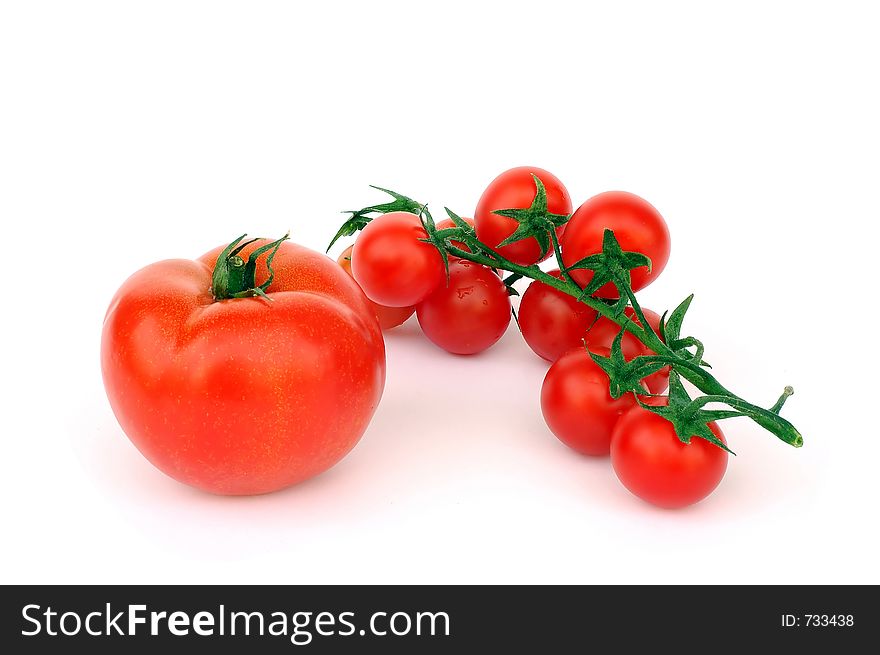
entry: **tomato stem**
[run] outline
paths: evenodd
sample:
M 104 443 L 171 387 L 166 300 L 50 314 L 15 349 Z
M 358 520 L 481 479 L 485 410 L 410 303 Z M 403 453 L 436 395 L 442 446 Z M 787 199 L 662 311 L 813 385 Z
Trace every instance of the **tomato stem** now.
M 218 256 L 212 276 L 212 292 L 215 302 L 232 298 L 259 297 L 272 301 L 265 293 L 275 278 L 272 262 L 281 244 L 289 238 L 289 233 L 277 240 L 254 249 L 246 261 L 238 254 L 246 247 L 260 239 L 254 239 L 244 242 L 245 234 L 230 243 Z M 260 256 L 268 252 L 266 263 L 269 274 L 267 279 L 261 284 L 256 283 L 257 262 Z

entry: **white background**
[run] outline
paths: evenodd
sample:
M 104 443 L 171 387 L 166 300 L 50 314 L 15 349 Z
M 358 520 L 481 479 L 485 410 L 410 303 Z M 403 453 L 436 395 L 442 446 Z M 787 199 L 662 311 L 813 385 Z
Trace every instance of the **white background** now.
M 738 3 L 725 10 L 703 3 L 530 2 L 294 2 L 4 3 L 0 12 L 0 218 L 3 226 L 2 377 L 2 582 L 505 582 L 879 582 L 877 552 L 876 297 L 880 131 L 877 73 L 880 49 L 870 3 Z M 716 494 L 684 512 L 657 511 L 627 494 L 605 461 L 581 458 L 557 442 L 543 425 L 537 397 L 546 368 L 512 328 L 498 346 L 475 358 L 452 357 L 430 345 L 412 322 L 388 336 L 388 383 L 378 413 L 358 447 L 333 470 L 296 488 L 260 498 L 215 498 L 179 485 L 152 468 L 120 432 L 103 393 L 98 355 L 102 317 L 112 293 L 132 271 L 157 259 L 196 256 L 245 232 L 275 237 L 290 228 L 297 242 L 322 250 L 346 210 L 382 199 L 366 185 L 381 184 L 468 216 L 486 183 L 504 169 L 521 163 L 547 167 L 566 183 L 576 204 L 603 190 L 620 187 L 648 198 L 667 217 L 673 236 L 673 258 L 660 280 L 642 294 L 645 306 L 661 311 L 696 291 L 688 329 L 703 339 L 720 380 L 747 397 L 770 405 L 786 383 L 797 389 L 785 412 L 805 436 L 805 447 L 795 451 L 746 421 L 726 424 L 736 457 Z

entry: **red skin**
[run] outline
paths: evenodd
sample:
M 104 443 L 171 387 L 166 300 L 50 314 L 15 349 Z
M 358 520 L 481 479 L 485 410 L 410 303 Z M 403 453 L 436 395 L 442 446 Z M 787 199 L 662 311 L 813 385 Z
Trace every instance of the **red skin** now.
M 611 446 L 611 462 L 617 476 L 627 489 L 638 497 L 658 507 L 674 509 L 691 505 L 707 497 L 719 484 L 725 474 L 729 453 L 700 437 L 692 437 L 689 444 L 680 442 L 670 421 L 637 406 L 620 418 L 613 432 Z M 713 422 L 708 425 L 717 438 L 726 443 L 720 428 Z
M 491 212 L 504 209 L 529 208 L 536 196 L 536 187 L 532 174 L 537 175 L 544 185 L 547 195 L 548 211 L 555 214 L 568 215 L 573 210 L 568 192 L 559 179 L 547 171 L 536 167 L 517 167 L 504 172 L 493 180 L 486 189 L 479 200 L 475 212 L 476 233 L 479 240 L 511 261 L 521 265 L 530 265 L 546 259 L 552 252 L 552 248 L 542 256 L 540 244 L 533 238 L 524 239 L 501 247 L 497 246 L 517 229 L 518 223 L 515 219 L 497 215 Z M 564 226 L 556 229 L 557 235 L 561 236 L 564 231 Z
M 381 397 L 385 378 L 384 342 L 374 312 L 352 279 L 329 257 L 286 241 L 274 259 L 275 280 L 267 291 L 272 302 L 254 297 L 213 301 L 210 288 L 213 267 L 222 247 L 196 260 L 166 260 L 147 266 L 130 277 L 117 292 L 104 319 L 101 353 L 102 372 L 109 401 L 121 427 L 141 453 L 158 468 L 180 482 L 215 494 L 242 495 L 268 493 L 313 477 L 339 461 L 359 441 Z M 258 267 L 257 281 L 266 280 L 265 256 Z M 247 247 L 242 253 L 244 259 L 265 240 Z
M 434 344 L 451 353 L 463 355 L 475 354 L 487 349 L 499 340 L 508 327 L 511 317 L 511 306 L 505 285 L 491 269 L 465 260 L 455 259 L 449 261 L 449 283 L 441 286 L 416 308 L 417 316 L 423 332 Z
M 541 393 L 541 405 L 544 419 L 553 434 L 566 445 L 580 453 L 592 456 L 605 456 L 609 454 L 613 429 L 621 416 L 637 404 L 631 393 L 614 400 L 610 395 L 608 376 L 591 358 L 585 349 L 579 348 L 568 352 L 557 360 L 550 368 L 545 377 Z
M 377 304 L 367 298 L 367 301 L 372 307 L 378 319 L 380 327 L 384 330 L 389 330 L 402 324 L 415 312 L 415 306 L 403 307 L 389 307 Z M 349 246 L 338 257 L 337 261 L 346 273 L 352 276 L 351 269 L 351 254 L 354 246 Z
M 391 307 L 408 307 L 418 304 L 445 281 L 445 272 L 442 259 L 436 247 L 420 240 L 428 237 L 418 216 L 405 212 L 393 212 L 378 217 L 369 222 L 357 238 L 352 253 L 352 275 L 368 298 L 378 304 Z
M 587 330 L 596 318 L 597 312 L 583 303 L 579 302 L 572 296 L 539 281 L 533 281 L 524 292 L 520 303 L 518 316 L 520 329 L 526 342 L 535 353 L 549 361 L 554 362 L 564 353 L 578 346 L 587 334 Z M 561 278 L 561 274 L 557 269 L 549 272 L 552 277 Z
M 631 270 L 632 290 L 637 291 L 645 287 L 661 273 L 667 264 L 670 253 L 670 236 L 666 222 L 652 205 L 637 195 L 620 191 L 609 191 L 590 198 L 579 207 L 567 224 L 561 243 L 563 262 L 567 268 L 589 255 L 601 253 L 604 229 L 612 229 L 623 250 L 643 253 L 651 259 L 652 269 L 650 274 L 646 266 Z M 592 278 L 592 271 L 584 269 L 573 269 L 570 274 L 584 288 Z M 610 283 L 606 283 L 594 295 L 598 297 L 613 299 L 619 297 L 616 287 Z

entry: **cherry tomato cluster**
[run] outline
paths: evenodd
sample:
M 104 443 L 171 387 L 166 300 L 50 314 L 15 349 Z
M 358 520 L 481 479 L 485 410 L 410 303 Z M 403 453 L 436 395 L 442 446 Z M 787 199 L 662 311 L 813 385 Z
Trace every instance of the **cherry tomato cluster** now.
M 667 405 L 668 367 L 652 371 L 642 379 L 643 396 L 632 393 L 611 397 L 608 375 L 591 355 L 609 356 L 616 339 L 626 361 L 655 354 L 636 337 L 571 294 L 534 279 L 523 294 L 519 307 L 518 324 L 525 341 L 536 354 L 552 363 L 542 386 L 541 405 L 546 423 L 558 439 L 582 455 L 608 456 L 619 479 L 633 494 L 661 507 L 682 507 L 703 499 L 718 485 L 728 464 L 724 438 L 715 423 L 708 424 L 718 443 L 699 438 L 683 442 L 671 422 L 644 407 Z M 516 293 L 496 269 L 448 254 L 437 244 L 436 233 L 456 226 L 450 218 L 428 227 L 418 211 L 391 211 L 366 222 L 354 245 L 344 251 L 338 260 L 371 299 L 383 330 L 399 325 L 415 312 L 423 332 L 436 345 L 454 354 L 476 354 L 494 345 L 506 331 L 512 315 L 511 295 Z M 612 190 L 587 199 L 573 214 L 569 193 L 557 177 L 537 167 L 520 167 L 505 171 L 490 183 L 478 201 L 473 219 L 462 219 L 473 228 L 480 247 L 521 267 L 546 261 L 554 252 L 563 268 L 547 271 L 556 279 L 568 278 L 582 289 L 590 288 L 594 272 L 577 264 L 602 252 L 606 230 L 612 230 L 622 251 L 642 254 L 650 260 L 649 265 L 634 267 L 629 278 L 632 291 L 640 291 L 660 275 L 670 256 L 670 236 L 665 220 L 651 204 L 634 194 Z M 617 285 L 599 282 L 589 295 L 613 304 L 620 297 Z M 661 334 L 661 318 L 654 311 L 639 308 L 653 333 Z M 624 313 L 637 326 L 641 322 L 631 306 Z M 467 244 L 453 241 L 449 244 L 470 254 Z

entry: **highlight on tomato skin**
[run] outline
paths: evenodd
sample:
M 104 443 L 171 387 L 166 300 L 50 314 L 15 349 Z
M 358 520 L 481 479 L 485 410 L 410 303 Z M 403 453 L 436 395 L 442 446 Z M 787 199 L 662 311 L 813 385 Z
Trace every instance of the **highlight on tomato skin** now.
M 620 482 L 635 496 L 655 506 L 667 509 L 683 508 L 705 499 L 717 488 L 724 476 L 728 462 L 728 452 L 700 437 L 692 437 L 687 445 L 679 439 L 671 422 L 641 406 L 636 406 L 621 417 L 614 429 L 611 441 L 611 464 Z M 728 443 L 717 423 L 711 421 L 708 425 L 714 435 L 723 442 Z M 662 399 L 652 399 L 651 403 L 663 404 Z
M 101 345 L 101 368 L 108 399 L 123 432 L 149 461 L 168 476 L 203 491 L 224 495 L 253 495 L 276 491 L 316 476 L 342 459 L 361 438 L 381 398 L 385 379 L 385 348 L 378 322 L 363 293 L 337 263 L 323 254 L 288 241 L 280 244 L 272 262 L 274 277 L 261 297 L 255 297 L 254 281 L 232 281 L 226 290 L 233 295 L 215 300 L 213 275 L 224 247 L 217 248 L 196 260 L 166 260 L 146 266 L 126 280 L 114 296 L 104 322 Z M 266 257 L 259 258 L 253 275 L 258 283 L 269 279 Z M 240 251 L 239 263 L 267 241 L 259 239 Z
M 367 300 L 373 308 L 378 319 L 380 327 L 386 331 L 403 324 L 415 311 L 415 306 L 401 307 L 389 307 L 375 303 L 367 298 Z M 337 261 L 346 273 L 353 277 L 351 270 L 351 263 L 353 246 L 349 246 L 338 256 Z
M 352 252 L 352 274 L 366 296 L 375 303 L 391 307 L 409 307 L 417 304 L 446 281 L 445 269 L 441 255 L 435 246 L 424 241 L 428 236 L 419 216 L 405 212 L 392 212 L 380 216 L 370 221 L 357 237 Z
M 662 273 L 669 259 L 671 247 L 671 239 L 667 223 L 653 205 L 637 195 L 622 191 L 608 191 L 594 196 L 583 203 L 574 213 L 568 222 L 560 241 L 563 262 L 567 268 L 589 256 L 602 252 L 603 235 L 606 229 L 612 229 L 623 251 L 643 253 L 651 260 L 651 271 L 646 266 L 631 270 L 631 289 L 639 292 Z M 570 274 L 581 287 L 587 286 L 592 278 L 592 270 L 573 268 Z M 600 298 L 615 299 L 619 297 L 616 287 L 608 282 L 592 295 Z
M 512 235 L 519 225 L 515 219 L 495 214 L 496 210 L 513 209 L 528 209 L 536 198 L 536 185 L 533 175 L 540 179 L 546 191 L 548 212 L 559 215 L 569 215 L 572 210 L 572 203 L 567 189 L 555 175 L 541 168 L 529 166 L 511 168 L 497 176 L 487 187 L 479 199 L 474 215 L 477 239 L 516 264 L 527 266 L 545 260 L 552 255 L 552 249 L 542 254 L 540 245 L 533 236 L 502 246 L 498 245 Z M 561 237 L 566 227 L 562 226 L 556 229 L 557 236 Z
M 460 259 L 454 259 L 449 261 L 449 281 L 438 288 L 416 307 L 417 318 L 424 334 L 436 345 L 450 353 L 462 355 L 473 355 L 488 349 L 502 337 L 508 327 L 512 316 L 510 299 L 505 285 L 496 273 L 487 267 Z

